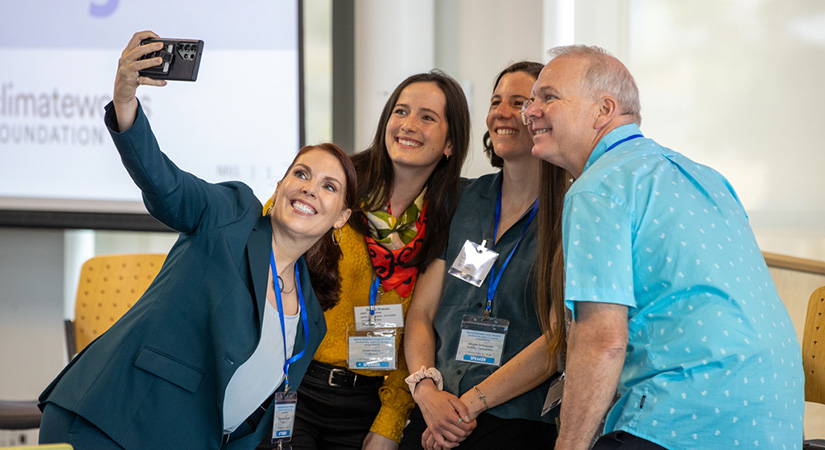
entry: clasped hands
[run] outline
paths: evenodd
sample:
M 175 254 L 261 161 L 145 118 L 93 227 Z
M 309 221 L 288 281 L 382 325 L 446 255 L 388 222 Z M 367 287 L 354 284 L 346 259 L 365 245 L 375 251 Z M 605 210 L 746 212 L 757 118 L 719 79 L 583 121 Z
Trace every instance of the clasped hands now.
M 476 418 L 484 410 L 482 406 L 477 408 L 472 391 L 467 393 L 460 399 L 451 393 L 438 390 L 431 381 L 425 380 L 420 383 L 415 392 L 415 399 L 422 412 L 427 428 L 422 435 L 421 442 L 422 447 L 427 450 L 438 450 L 455 448 L 470 435 L 477 425 Z

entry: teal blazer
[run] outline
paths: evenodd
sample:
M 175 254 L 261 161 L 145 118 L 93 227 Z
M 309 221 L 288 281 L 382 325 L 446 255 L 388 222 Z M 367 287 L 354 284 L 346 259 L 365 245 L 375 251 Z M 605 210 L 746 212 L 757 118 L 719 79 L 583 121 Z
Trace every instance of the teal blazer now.
M 161 151 L 141 107 L 132 128 L 119 134 L 111 102 L 106 108 L 106 122 L 126 169 L 142 192 L 145 205 L 154 218 L 181 233 L 159 273 L 142 297 L 117 323 L 75 357 L 40 397 L 41 406 L 49 401 L 86 419 L 126 449 L 219 449 L 222 445 L 224 392 L 232 375 L 252 354 L 260 340 L 266 297 L 272 230 L 269 217 L 262 217 L 262 206 L 249 187 L 241 182 L 210 184 L 176 167 Z M 298 324 L 294 347 L 295 354 L 306 348 L 305 356 L 289 366 L 290 388 L 296 390 L 326 331 L 324 316 L 311 285 L 305 261 L 301 258 L 298 263 L 309 325 L 309 342 L 305 342 L 302 322 Z M 268 408 L 255 432 L 226 444 L 222 448 L 253 449 L 271 432 L 273 408 Z

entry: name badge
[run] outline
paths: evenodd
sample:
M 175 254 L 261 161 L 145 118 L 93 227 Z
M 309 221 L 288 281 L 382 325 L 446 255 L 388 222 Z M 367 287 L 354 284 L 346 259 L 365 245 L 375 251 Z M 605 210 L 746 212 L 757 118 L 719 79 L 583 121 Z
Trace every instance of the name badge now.
M 467 282 L 477 287 L 481 285 L 493 266 L 499 254 L 492 250 L 485 247 L 486 240 L 479 245 L 467 239 L 462 247 L 448 271 L 449 274 Z
M 393 304 L 389 305 L 375 305 L 374 324 L 370 320 L 370 306 L 355 307 L 355 326 L 357 331 L 364 331 L 376 328 L 403 328 L 404 324 L 402 304 Z
M 460 338 L 456 357 L 458 361 L 500 366 L 505 342 L 509 326 L 509 320 L 492 318 L 486 319 L 482 316 L 464 314 L 462 321 Z
M 348 336 L 348 369 L 354 369 L 385 370 L 394 370 L 397 368 L 396 355 L 396 329 L 383 330 L 369 332 L 364 335 L 352 335 Z
M 541 416 L 543 416 L 561 404 L 563 393 L 565 377 L 565 373 L 561 373 L 559 377 L 554 380 L 549 387 L 542 410 Z
M 272 444 L 291 440 L 293 429 L 297 400 L 297 392 L 287 392 L 289 393 L 279 392 L 275 394 L 273 405 L 274 410 L 273 419 L 273 423 L 271 441 Z

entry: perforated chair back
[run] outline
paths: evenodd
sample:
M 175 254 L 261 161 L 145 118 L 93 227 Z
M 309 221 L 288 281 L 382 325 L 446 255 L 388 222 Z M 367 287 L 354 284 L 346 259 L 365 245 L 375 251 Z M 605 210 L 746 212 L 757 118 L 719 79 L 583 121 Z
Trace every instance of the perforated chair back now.
M 805 401 L 814 402 L 825 404 L 825 285 L 814 291 L 809 299 L 802 344 L 803 365 L 805 373 Z
M 165 259 L 166 254 L 123 254 L 93 257 L 84 263 L 81 270 L 75 306 L 75 318 L 72 324 L 67 327 L 67 334 L 75 334 L 67 337 L 68 350 L 70 358 L 107 330 L 137 301 L 157 275 Z
M 61 444 L 47 444 L 24 446 L 0 447 L 0 450 L 6 449 L 13 450 L 74 450 L 73 446 L 67 443 Z

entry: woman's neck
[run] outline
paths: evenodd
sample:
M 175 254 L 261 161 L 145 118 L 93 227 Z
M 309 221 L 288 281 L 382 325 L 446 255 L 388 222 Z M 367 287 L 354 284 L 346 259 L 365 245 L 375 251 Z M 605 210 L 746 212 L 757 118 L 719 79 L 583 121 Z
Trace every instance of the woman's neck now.
M 390 196 L 391 214 L 396 218 L 403 214 L 421 192 L 428 180 L 432 172 L 426 172 L 419 170 L 399 170 L 395 169 L 392 192 Z
M 531 207 L 539 195 L 540 173 L 540 159 L 531 157 L 512 161 L 505 161 L 502 173 L 502 211 L 497 236 L 497 240 Z
M 302 237 L 296 238 L 283 233 L 273 222 L 273 231 L 271 245 L 277 273 L 270 273 L 268 277 L 268 283 L 266 296 L 267 300 L 274 308 L 278 309 L 277 297 L 274 289 L 279 289 L 281 295 L 283 311 L 285 315 L 294 315 L 299 311 L 297 285 L 295 270 L 295 261 L 316 241 Z
M 318 240 L 302 236 L 296 236 L 286 233 L 282 230 L 274 223 L 272 223 L 273 230 L 271 244 L 274 258 L 278 273 L 282 278 L 286 275 L 292 278 L 290 274 L 293 269 L 294 263 Z

